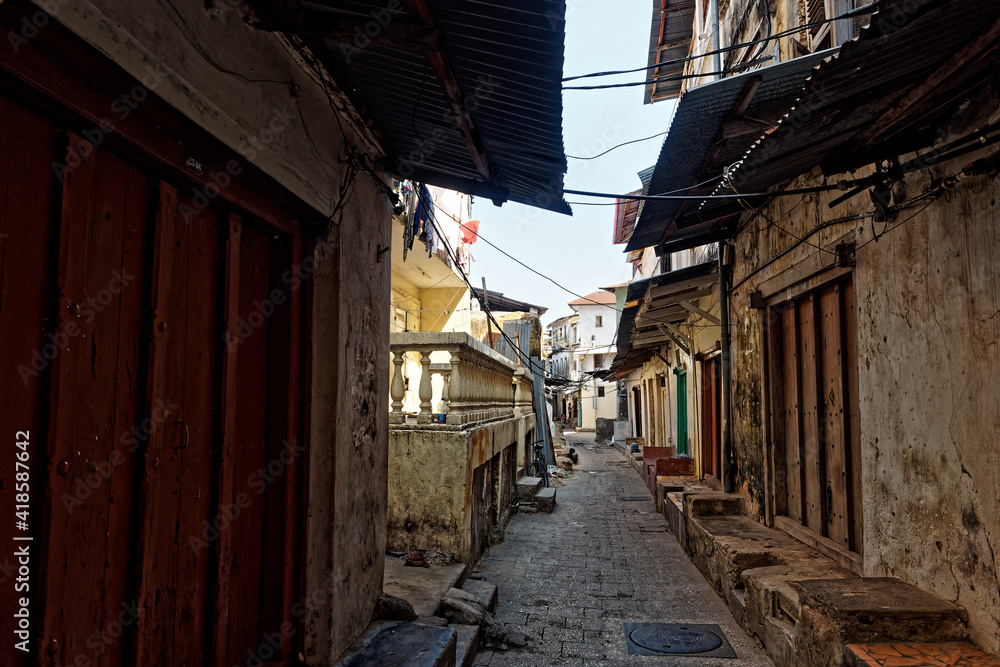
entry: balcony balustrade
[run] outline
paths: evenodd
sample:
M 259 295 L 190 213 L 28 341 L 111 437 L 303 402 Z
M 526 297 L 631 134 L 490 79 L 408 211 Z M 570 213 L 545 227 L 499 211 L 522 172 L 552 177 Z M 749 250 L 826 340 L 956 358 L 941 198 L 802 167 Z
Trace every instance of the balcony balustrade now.
M 472 424 L 521 416 L 532 412 L 531 377 L 525 369 L 467 334 L 458 332 L 402 332 L 389 334 L 393 367 L 390 389 L 391 404 L 390 427 L 403 427 L 411 422 L 403 411 L 405 391 L 404 364 L 408 353 L 420 354 L 420 370 L 416 377 L 409 376 L 410 387 L 416 384 L 420 405 L 415 424 L 423 426 L 450 428 L 461 428 Z M 434 416 L 440 403 L 445 406 L 446 418 L 445 423 L 435 423 Z M 443 380 L 439 394 L 435 395 L 431 378 L 438 374 Z M 450 358 L 445 362 L 434 362 L 431 358 L 434 353 L 447 353 Z

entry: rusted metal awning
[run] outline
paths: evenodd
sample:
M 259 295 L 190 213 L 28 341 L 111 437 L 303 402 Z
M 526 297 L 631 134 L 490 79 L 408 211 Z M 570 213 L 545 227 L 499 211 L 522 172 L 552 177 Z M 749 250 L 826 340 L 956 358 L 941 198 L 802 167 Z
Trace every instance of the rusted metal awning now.
M 563 197 L 563 177 L 567 167 L 562 134 L 562 79 L 566 5 L 564 0 L 519 0 L 468 3 L 458 0 L 319 0 L 291 3 L 280 0 L 267 0 L 254 10 L 258 28 L 294 34 L 314 52 L 352 103 L 380 134 L 391 153 L 383 167 L 392 174 L 502 202 L 508 200 L 568 214 L 572 212 Z
M 861 31 L 857 39 L 843 45 L 838 57 L 820 65 L 805 87 L 799 103 L 776 128 L 751 149 L 731 173 L 736 190 L 760 192 L 820 166 L 825 175 L 833 175 L 930 146 L 942 138 L 936 133 L 958 109 L 994 77 L 1000 66 L 1000 3 L 977 0 L 884 0 L 869 26 Z
M 612 372 L 611 379 L 622 377 L 649 360 L 655 353 L 653 349 L 671 341 L 683 350 L 689 351 L 690 346 L 678 326 L 687 320 L 691 312 L 700 312 L 694 303 L 698 299 L 712 294 L 718 282 L 718 268 L 716 262 L 706 262 L 631 283 L 629 287 L 626 306 L 622 313 L 618 331 L 619 350 L 610 368 Z
M 742 157 L 758 139 L 777 124 L 779 119 L 793 107 L 809 74 L 820 62 L 836 53 L 835 49 L 806 56 L 692 88 L 679 101 L 648 188 L 649 194 L 711 194 L 719 185 L 726 168 Z M 725 220 L 702 216 L 697 202 L 670 200 L 651 200 L 645 202 L 626 249 L 633 250 L 670 242 L 672 251 L 687 249 L 714 240 L 725 238 Z
M 644 103 L 648 104 L 658 101 L 677 97 L 681 92 L 683 79 L 675 78 L 683 74 L 685 63 L 675 61 L 684 59 L 688 56 L 694 28 L 695 4 L 694 0 L 653 0 L 653 6 L 647 67 L 654 68 L 647 70 Z M 652 67 L 661 63 L 665 63 L 658 67 Z

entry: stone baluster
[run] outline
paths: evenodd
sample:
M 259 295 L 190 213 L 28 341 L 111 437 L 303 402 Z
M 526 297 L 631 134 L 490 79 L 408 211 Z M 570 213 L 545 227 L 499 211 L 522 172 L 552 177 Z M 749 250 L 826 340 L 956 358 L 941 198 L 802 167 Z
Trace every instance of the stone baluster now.
M 393 354 L 393 359 L 394 369 L 390 389 L 391 405 L 390 424 L 400 424 L 404 423 L 404 416 L 402 411 L 404 394 L 404 383 L 403 379 L 402 368 L 404 361 L 404 352 L 398 348 Z
M 420 411 L 418 417 L 418 424 L 428 424 L 432 422 L 432 409 L 431 400 L 433 395 L 432 388 L 432 380 L 430 368 L 431 358 L 431 353 L 428 349 L 421 352 L 421 374 L 419 386 Z
M 461 348 L 453 348 L 449 350 L 450 356 L 450 369 L 448 385 L 449 405 L 449 412 L 446 420 L 448 424 L 460 425 L 464 423 L 467 397 L 468 370 L 466 365 L 462 362 Z

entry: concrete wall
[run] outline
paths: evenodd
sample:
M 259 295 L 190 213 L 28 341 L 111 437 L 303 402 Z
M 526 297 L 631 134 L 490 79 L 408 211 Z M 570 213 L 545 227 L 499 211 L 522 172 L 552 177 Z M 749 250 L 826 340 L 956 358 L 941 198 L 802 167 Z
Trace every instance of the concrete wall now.
M 802 238 L 820 223 L 861 215 L 808 237 L 810 244 L 822 246 L 846 234 L 861 245 L 853 275 L 856 298 L 864 536 L 864 575 L 896 576 L 967 608 L 972 639 L 990 651 L 1000 651 L 1000 593 L 996 557 L 1000 534 L 1000 452 L 997 443 L 1000 424 L 1000 273 L 995 258 L 1000 250 L 1000 218 L 996 207 L 1000 186 L 995 178 L 980 175 L 961 182 L 946 197 L 905 209 L 890 226 L 904 222 L 874 243 L 866 194 L 830 210 L 825 203 L 833 196 L 784 197 L 769 205 L 766 218 L 780 222 L 787 235 L 760 217 L 736 241 L 736 281 L 795 242 L 790 233 Z M 748 296 L 762 281 L 809 260 L 818 250 L 804 243 L 736 289 L 734 296 L 734 445 L 738 461 L 737 483 L 752 516 L 764 519 L 765 475 L 761 398 L 760 312 L 748 308 Z M 932 186 L 927 173 L 906 177 L 908 197 L 920 195 Z M 974 155 L 934 169 L 934 175 L 951 175 L 974 159 Z M 813 185 L 820 180 L 816 175 L 799 179 L 790 187 Z
M 312 317 L 312 383 L 305 595 L 311 600 L 306 617 L 305 658 L 309 664 L 328 664 L 365 628 L 381 588 L 384 547 L 387 417 L 382 407 L 388 394 L 389 262 L 376 262 L 376 247 L 389 244 L 390 204 L 367 175 L 355 182 L 354 192 L 317 256 Z M 150 71 L 158 72 L 149 94 L 160 97 L 324 215 L 332 213 L 342 181 L 334 167 L 344 156 L 346 142 L 376 158 L 380 153 L 361 123 L 349 111 L 341 114 L 348 136 L 342 136 L 322 84 L 302 67 L 300 59 L 277 35 L 249 29 L 235 3 L 218 2 L 211 12 L 202 0 L 172 0 L 176 9 L 155 0 L 82 0 L 75 2 L 35 2 L 53 12 L 56 19 L 141 81 L 152 81 Z M 116 113 L 109 99 L 109 118 Z
M 526 435 L 535 428 L 534 413 L 486 424 L 467 430 L 405 426 L 391 428 L 389 439 L 388 514 L 388 547 L 398 550 L 426 549 L 453 554 L 456 560 L 473 563 L 493 538 L 492 530 L 502 531 L 509 519 L 509 500 L 512 496 L 516 463 L 521 457 Z M 493 517 L 492 488 L 483 485 L 491 482 L 489 466 L 498 454 L 502 468 L 496 473 L 499 480 L 507 480 L 499 490 L 499 521 L 485 520 Z M 514 448 L 504 456 L 503 451 Z
M 599 305 L 587 305 L 577 306 L 579 317 L 577 333 L 581 348 L 597 347 L 611 345 L 615 339 L 617 312 L 611 304 L 607 306 Z M 602 317 L 602 326 L 596 327 L 596 320 L 598 316 Z

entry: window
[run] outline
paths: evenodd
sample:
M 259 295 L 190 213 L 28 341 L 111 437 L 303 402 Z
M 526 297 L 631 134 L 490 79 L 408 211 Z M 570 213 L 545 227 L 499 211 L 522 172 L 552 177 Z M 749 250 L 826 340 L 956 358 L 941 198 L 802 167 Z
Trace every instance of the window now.
M 598 394 L 597 392 L 598 397 L 604 397 L 605 395 L 605 387 L 598 387 Z
M 603 320 L 602 316 L 596 316 L 595 327 L 602 327 L 603 325 Z

